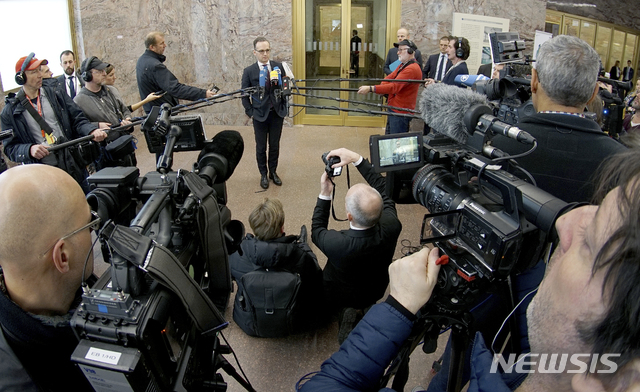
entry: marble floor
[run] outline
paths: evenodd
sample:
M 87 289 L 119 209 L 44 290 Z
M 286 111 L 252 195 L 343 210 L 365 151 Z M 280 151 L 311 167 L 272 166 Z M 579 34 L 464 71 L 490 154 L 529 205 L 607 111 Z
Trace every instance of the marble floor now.
M 369 158 L 369 135 L 384 133 L 382 128 L 304 126 L 285 127 L 282 133 L 278 173 L 284 183 L 280 188 L 272 183 L 266 191 L 259 186 L 260 177 L 255 160 L 255 144 L 252 127 L 208 126 L 206 130 L 209 138 L 221 130 L 232 129 L 239 131 L 244 138 L 245 146 L 244 155 L 231 178 L 227 181 L 228 197 L 228 206 L 234 218 L 243 222 L 249 232 L 248 216 L 251 210 L 266 197 L 279 199 L 283 202 L 286 217 L 285 226 L 287 233 L 298 233 L 302 224 L 310 228 L 312 214 L 320 188 L 320 178 L 324 168 L 321 158 L 322 153 L 343 146 Z M 257 391 L 292 391 L 303 376 L 319 370 L 323 361 L 339 348 L 337 340 L 337 322 L 333 322 L 315 331 L 277 339 L 269 339 L 249 337 L 233 322 L 232 313 L 234 293 L 232 293 L 229 304 L 224 315 L 231 324 L 222 333 L 237 356 L 240 366 L 236 363 L 231 355 L 226 355 L 227 360 L 239 371 L 239 366 Z M 397 209 L 403 228 L 396 249 L 395 257 L 400 258 L 409 246 L 419 245 L 419 232 L 426 209 L 418 204 L 398 204 Z M 426 386 L 431 376 L 430 369 L 444 347 L 448 334 L 442 334 L 439 341 L 439 349 L 435 354 L 425 355 L 419 347 L 411 357 L 409 382 L 405 388 L 409 391 L 417 385 Z M 154 156 L 148 152 L 143 136 L 137 130 L 134 134 L 139 140 L 137 155 L 138 165 L 142 174 L 155 170 Z M 336 179 L 336 198 L 335 211 L 338 218 L 345 218 L 343 199 L 348 188 L 345 173 Z M 179 168 L 190 169 L 197 156 L 198 152 L 181 152 L 174 155 L 174 170 Z M 223 372 L 223 377 L 228 383 L 228 391 L 232 392 L 245 390 L 234 379 Z M 365 181 L 355 168 L 350 167 L 351 184 Z M 348 223 L 331 220 L 328 227 L 338 229 L 348 228 Z M 326 262 L 326 257 L 311 243 L 322 268 Z M 96 263 L 96 271 L 101 272 L 107 267 L 104 263 Z

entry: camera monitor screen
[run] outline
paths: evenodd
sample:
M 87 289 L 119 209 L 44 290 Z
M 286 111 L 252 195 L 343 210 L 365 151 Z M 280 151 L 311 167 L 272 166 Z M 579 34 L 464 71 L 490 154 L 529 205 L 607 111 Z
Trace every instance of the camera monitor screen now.
M 200 151 L 204 147 L 206 136 L 201 117 L 200 115 L 182 115 L 180 116 L 171 116 L 170 121 L 171 125 L 175 125 L 180 127 L 182 131 L 182 136 L 176 141 L 173 152 L 186 151 Z M 145 136 L 150 153 L 163 153 L 166 142 L 166 137 L 161 135 L 155 134 L 151 132 L 143 132 Z
M 380 135 L 370 135 L 370 154 L 373 165 L 377 173 L 415 168 L 423 166 L 423 142 L 421 133 L 400 133 L 402 134 Z

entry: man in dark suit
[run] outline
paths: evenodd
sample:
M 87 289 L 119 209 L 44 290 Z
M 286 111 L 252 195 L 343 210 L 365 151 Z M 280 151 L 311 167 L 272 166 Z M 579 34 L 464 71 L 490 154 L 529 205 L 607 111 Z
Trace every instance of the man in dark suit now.
M 323 272 L 323 276 L 326 304 L 329 313 L 334 314 L 341 310 L 339 340 L 346 337 L 355 324 L 355 317 L 348 319 L 349 314 L 360 313 L 383 296 L 389 282 L 388 267 L 392 260 L 402 227 L 397 215 L 395 204 L 385 193 L 385 179 L 375 171 L 370 163 L 355 152 L 342 148 L 328 152 L 328 157 L 337 156 L 341 161 L 333 166 L 338 167 L 353 163 L 369 185 L 360 183 L 351 187 L 345 197 L 345 207 L 350 227 L 348 230 L 329 230 L 328 226 L 333 186 L 325 171 L 321 178 L 321 191 L 312 217 L 312 241 L 327 257 L 327 262 Z
M 442 37 L 439 42 L 440 53 L 431 55 L 428 60 L 423 69 L 423 79 L 431 78 L 437 81 L 441 81 L 445 74 L 452 67 L 452 62 L 448 59 L 447 52 L 450 37 Z
M 64 50 L 60 56 L 60 64 L 64 72 L 62 75 L 56 78 L 61 86 L 65 86 L 64 91 L 73 99 L 83 85 L 81 80 L 76 74 L 75 64 L 76 64 L 74 52 L 70 50 Z
M 620 80 L 621 75 L 620 62 L 618 59 L 615 63 L 615 64 L 610 70 L 610 78 L 616 80 Z
M 264 86 L 264 90 L 257 92 L 250 96 L 243 96 L 242 101 L 246 115 L 253 119 L 253 124 L 256 143 L 256 158 L 261 177 L 260 185 L 264 189 L 269 188 L 269 177 L 273 180 L 274 184 L 279 186 L 283 184 L 276 172 L 279 154 L 279 147 L 284 117 L 288 114 L 286 100 L 276 95 L 276 90 L 281 88 L 281 80 L 286 74 L 281 63 L 269 60 L 270 56 L 270 42 L 264 37 L 258 37 L 253 41 L 254 52 L 257 62 L 245 68 L 243 73 L 241 87 L 244 88 Z M 267 162 L 267 141 L 269 145 L 268 158 Z
M 391 74 L 400 64 L 398 54 L 398 46 L 389 49 L 385 62 L 384 67 L 384 71 L 385 75 Z M 405 28 L 400 28 L 397 32 L 397 37 L 398 43 L 404 40 L 409 40 L 409 31 Z M 414 53 L 415 53 L 415 60 L 422 70 L 423 61 L 420 50 L 416 49 Z M 393 66 L 393 69 L 390 67 Z
M 622 73 L 622 77 L 624 82 L 632 80 L 634 75 L 634 70 L 631 66 L 631 60 L 628 60 L 627 63 L 627 67 L 624 68 Z

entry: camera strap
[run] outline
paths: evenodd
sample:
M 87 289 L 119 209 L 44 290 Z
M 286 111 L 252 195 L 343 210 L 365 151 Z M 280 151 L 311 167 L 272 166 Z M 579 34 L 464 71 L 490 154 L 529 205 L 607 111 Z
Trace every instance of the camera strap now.
M 105 238 L 109 248 L 137 267 L 147 272 L 154 279 L 178 296 L 186 311 L 194 322 L 197 330 L 204 334 L 215 332 L 225 328 L 228 324 L 204 291 L 198 285 L 170 250 L 153 242 L 150 238 L 139 233 L 128 227 L 115 225 L 112 221 L 102 229 L 100 235 Z
M 331 177 L 329 177 L 329 179 L 334 186 L 333 189 L 332 195 L 331 208 L 332 216 L 335 221 L 344 222 L 349 220 L 347 219 L 340 219 L 336 217 L 334 206 L 335 195 L 336 189 L 336 185 Z M 348 165 L 345 165 L 347 170 L 347 189 L 350 189 L 350 174 Z

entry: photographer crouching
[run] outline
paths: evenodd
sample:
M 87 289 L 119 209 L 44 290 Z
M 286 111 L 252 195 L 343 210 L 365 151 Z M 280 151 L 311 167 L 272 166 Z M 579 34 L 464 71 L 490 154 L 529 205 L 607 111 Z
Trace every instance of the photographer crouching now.
M 0 261 L 0 391 L 93 391 L 85 377 L 70 358 L 78 342 L 69 324 L 71 316 L 80 300 L 81 276 L 91 276 L 93 262 L 90 229 L 99 223 L 91 212 L 80 186 L 64 171 L 48 165 L 26 165 L 12 168 L 0 175 Z

